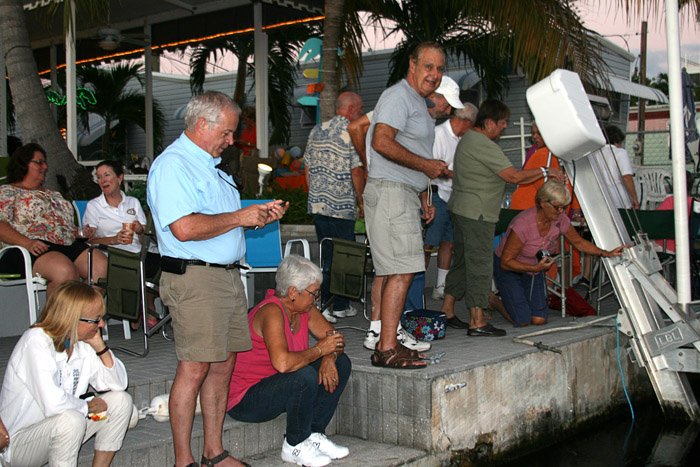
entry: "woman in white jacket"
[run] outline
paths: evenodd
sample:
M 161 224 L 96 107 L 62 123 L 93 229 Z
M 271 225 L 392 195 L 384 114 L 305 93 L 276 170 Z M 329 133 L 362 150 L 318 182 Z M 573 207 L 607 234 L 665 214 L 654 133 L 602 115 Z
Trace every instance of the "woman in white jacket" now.
M 123 363 L 114 356 L 102 339 L 100 329 L 103 325 L 104 302 L 100 294 L 89 286 L 79 282 L 70 281 L 61 284 L 49 298 L 40 319 L 24 333 L 14 348 L 7 367 L 0 395 L 0 415 L 9 433 L 9 445 L 0 458 L 4 466 L 36 466 L 48 463 L 52 466 L 76 466 L 81 443 L 95 435 L 95 454 L 93 466 L 109 466 L 116 452 L 120 449 L 132 412 L 132 398 L 126 393 L 127 375 Z M 99 392 L 107 392 L 88 401 L 81 398 L 88 390 L 89 385 Z

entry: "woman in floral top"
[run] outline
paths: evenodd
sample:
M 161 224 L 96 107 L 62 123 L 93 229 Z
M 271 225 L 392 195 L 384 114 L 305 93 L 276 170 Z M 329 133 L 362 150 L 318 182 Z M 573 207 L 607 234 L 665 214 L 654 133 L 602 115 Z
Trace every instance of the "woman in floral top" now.
M 27 249 L 31 255 L 34 274 L 39 274 L 48 280 L 47 297 L 60 284 L 68 280 L 86 279 L 88 275 L 88 245 L 83 242 L 76 242 L 72 206 L 60 193 L 43 187 L 48 167 L 45 150 L 37 143 L 30 143 L 17 149 L 13 154 L 8 165 L 8 184 L 0 186 L 0 240 L 2 246 L 18 245 Z M 106 276 L 107 263 L 106 256 L 96 250 L 93 254 L 93 281 Z M 19 256 L 7 254 L 2 258 L 2 271 L 10 269 L 21 270 L 21 260 Z

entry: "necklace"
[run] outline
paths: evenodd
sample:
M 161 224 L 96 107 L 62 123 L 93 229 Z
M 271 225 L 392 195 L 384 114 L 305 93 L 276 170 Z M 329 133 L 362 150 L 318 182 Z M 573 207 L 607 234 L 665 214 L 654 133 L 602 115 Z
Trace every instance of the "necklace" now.
M 286 308 L 285 308 L 283 303 L 280 301 L 281 306 L 282 304 L 283 313 L 287 319 L 289 323 L 291 332 L 293 333 L 295 332 L 294 325 L 291 318 L 287 313 Z

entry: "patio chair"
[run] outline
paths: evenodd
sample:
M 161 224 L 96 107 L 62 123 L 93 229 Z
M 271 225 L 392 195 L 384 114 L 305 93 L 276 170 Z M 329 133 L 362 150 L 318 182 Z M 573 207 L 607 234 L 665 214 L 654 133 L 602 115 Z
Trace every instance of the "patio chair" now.
M 329 291 L 332 297 L 325 303 L 318 308 L 322 313 L 331 306 L 336 297 L 340 296 L 354 300 L 362 300 L 366 309 L 367 297 L 367 282 L 368 268 L 368 257 L 369 249 L 367 244 L 336 238 L 323 238 L 319 244 L 320 256 L 320 264 L 323 265 L 322 248 L 324 243 L 328 241 L 332 242 L 333 248 L 331 258 Z
M 130 339 L 129 323 L 141 318 L 143 331 L 138 331 L 143 337 L 144 348 L 141 353 L 122 347 L 113 347 L 113 349 L 141 358 L 146 357 L 149 352 L 149 338 L 156 334 L 161 333 L 164 338 L 169 339 L 164 327 L 171 319 L 166 308 L 159 314 L 157 323 L 148 330 L 148 314 L 146 296 L 147 292 L 158 294 L 158 285 L 160 274 L 160 268 L 154 277 L 145 277 L 145 260 L 150 245 L 153 240 L 150 234 L 151 230 L 148 226 L 143 237 L 141 253 L 134 253 L 112 247 L 107 248 L 108 260 L 107 279 L 100 281 L 97 285 L 106 289 L 106 315 L 110 318 L 124 320 L 125 338 Z M 149 226 L 153 225 L 149 215 Z
M 0 287 L 15 287 L 24 286 L 26 291 L 30 325 L 36 322 L 40 304 L 39 296 L 41 292 L 46 292 L 47 284 L 47 280 L 38 274 L 33 275 L 31 258 L 28 250 L 18 245 L 9 245 L 0 250 L 0 258 L 6 255 L 15 255 L 17 260 L 22 262 L 21 271 L 0 272 Z M 87 201 L 73 201 L 72 204 L 75 211 L 74 216 L 77 220 L 77 225 L 82 227 L 81 220 L 82 214 L 87 204 Z M 80 210 L 82 206 L 82 213 Z
M 275 273 L 282 259 L 292 252 L 295 244 L 300 245 L 302 254 L 306 259 L 311 259 L 309 242 L 305 239 L 291 239 L 286 243 L 283 256 L 279 221 L 267 225 L 263 228 L 258 230 L 248 229 L 244 232 L 246 244 L 246 255 L 240 263 L 248 269 L 240 269 L 246 297 L 249 298 L 248 280 L 252 274 L 261 273 Z M 240 200 L 243 208 L 254 204 L 259 204 L 268 202 L 273 200 L 259 200 Z
M 652 210 L 662 203 L 669 193 L 667 188 L 672 186 L 672 177 L 670 171 L 661 168 L 644 167 L 636 170 L 634 177 L 638 182 L 641 189 L 640 198 L 640 209 L 645 210 Z
M 87 205 L 89 201 L 87 200 L 73 200 L 72 202 L 77 218 L 76 224 L 79 228 L 83 228 L 83 224 L 82 220 L 86 210 Z
M 23 247 L 16 245 L 8 245 L 0 250 L 0 258 L 6 255 L 15 255 L 22 258 L 23 264 L 23 271 L 18 273 L 13 272 L 5 273 L 0 273 L 0 287 L 17 287 L 24 286 L 27 298 L 30 325 L 36 322 L 39 305 L 39 294 L 46 291 L 47 280 L 39 275 L 32 275 L 32 264 L 29 252 Z

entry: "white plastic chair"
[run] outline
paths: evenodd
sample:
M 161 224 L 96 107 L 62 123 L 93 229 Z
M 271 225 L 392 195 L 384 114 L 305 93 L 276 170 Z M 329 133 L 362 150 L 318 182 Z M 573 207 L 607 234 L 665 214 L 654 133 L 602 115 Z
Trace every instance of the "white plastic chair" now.
M 38 274 L 34 276 L 32 274 L 32 266 L 30 254 L 25 248 L 17 245 L 9 245 L 0 250 L 0 258 L 13 249 L 19 250 L 22 255 L 24 263 L 24 278 L 16 276 L 20 275 L 0 275 L 0 286 L 4 287 L 25 286 L 28 304 L 30 325 L 36 322 L 39 305 L 39 292 L 46 292 L 47 280 Z
M 667 187 L 672 187 L 672 176 L 670 171 L 660 168 L 643 167 L 638 169 L 634 175 L 635 181 L 638 181 L 641 188 L 640 199 L 640 209 L 645 210 L 652 210 L 662 203 L 669 194 Z

